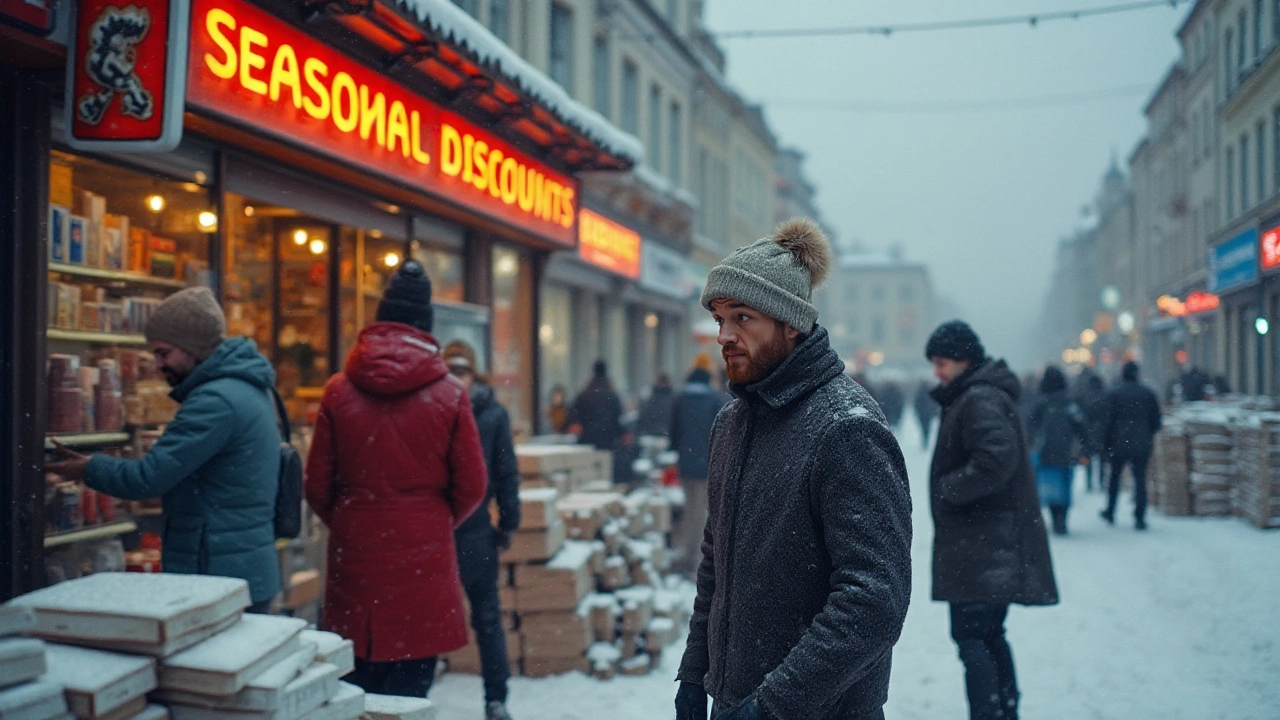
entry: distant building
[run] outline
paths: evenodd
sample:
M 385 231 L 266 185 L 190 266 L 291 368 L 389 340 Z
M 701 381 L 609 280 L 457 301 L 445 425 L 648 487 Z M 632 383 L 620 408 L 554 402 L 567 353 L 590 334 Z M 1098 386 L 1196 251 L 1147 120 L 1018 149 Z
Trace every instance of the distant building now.
M 829 281 L 818 293 L 821 323 L 830 331 L 833 346 L 851 368 L 882 367 L 913 369 L 923 365 L 923 349 L 934 318 L 932 285 L 925 263 L 905 259 L 899 248 L 886 253 L 847 253 L 840 256 Z

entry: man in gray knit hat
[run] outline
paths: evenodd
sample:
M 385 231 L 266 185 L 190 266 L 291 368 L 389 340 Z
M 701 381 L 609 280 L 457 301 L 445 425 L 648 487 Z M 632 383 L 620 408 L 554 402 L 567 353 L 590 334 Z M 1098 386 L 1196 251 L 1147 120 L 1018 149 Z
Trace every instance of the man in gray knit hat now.
M 66 459 L 45 465 L 47 471 L 82 481 L 89 487 L 114 497 L 131 500 L 162 497 L 165 517 L 162 564 L 166 572 L 240 577 L 249 583 L 254 612 L 266 612 L 280 588 L 279 562 L 275 549 L 274 515 L 280 465 L 280 439 L 272 393 L 276 372 L 250 339 L 225 337 L 225 317 L 213 293 L 207 288 L 188 288 L 167 298 L 155 311 L 144 331 L 159 370 L 173 388 L 170 396 L 182 406 L 148 453 L 140 459 L 125 459 L 99 454 L 87 457 L 58 446 Z
M 703 538 L 697 597 L 679 677 L 676 720 L 706 720 L 709 697 L 714 720 L 856 720 L 882 718 L 889 682 L 892 649 L 901 632 L 910 596 L 911 501 L 902 453 L 875 401 L 847 375 L 818 319 L 811 292 L 824 278 L 830 261 L 830 245 L 814 222 L 792 219 L 772 235 L 735 251 L 710 273 L 701 301 L 716 320 L 734 400 L 721 411 L 712 434 L 708 487 L 710 511 Z

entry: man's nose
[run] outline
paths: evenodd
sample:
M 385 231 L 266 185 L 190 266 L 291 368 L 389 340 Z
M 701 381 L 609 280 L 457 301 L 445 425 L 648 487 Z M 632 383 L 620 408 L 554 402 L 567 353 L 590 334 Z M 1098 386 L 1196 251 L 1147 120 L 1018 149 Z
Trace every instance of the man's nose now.
M 728 344 L 737 342 L 737 338 L 736 331 L 733 330 L 726 324 L 720 327 L 718 335 L 718 343 L 723 346 Z

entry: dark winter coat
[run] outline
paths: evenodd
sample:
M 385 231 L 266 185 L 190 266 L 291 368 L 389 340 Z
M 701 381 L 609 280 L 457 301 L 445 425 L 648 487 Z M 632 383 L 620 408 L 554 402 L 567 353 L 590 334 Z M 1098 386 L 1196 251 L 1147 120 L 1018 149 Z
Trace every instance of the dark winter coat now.
M 1076 399 L 1085 415 L 1089 438 L 1087 450 L 1091 455 L 1096 455 L 1102 452 L 1108 403 L 1105 392 L 1098 390 L 1091 390 L 1083 393 Z
M 275 371 L 250 339 L 228 339 L 170 394 L 182 407 L 158 441 L 142 459 L 127 460 L 96 453 L 89 462 L 84 484 L 107 495 L 130 500 L 162 497 L 164 510 L 163 565 L 166 572 L 229 576 L 247 580 L 254 603 L 272 599 L 280 589 L 280 563 L 275 547 L 274 512 L 280 464 L 280 439 L 274 402 L 268 391 L 275 383 Z
M 931 472 L 931 508 L 935 526 L 933 557 L 933 600 L 961 603 L 1054 605 L 1058 598 L 1035 479 L 1018 410 L 1020 383 L 1003 361 L 988 360 L 973 367 L 950 384 L 932 391 L 943 411 Z
M 683 480 L 701 480 L 707 478 L 712 430 L 716 417 L 725 403 L 727 397 L 710 387 L 709 376 L 702 382 L 689 381 L 675 399 L 670 431 L 671 448 L 679 454 L 679 474 Z
M 636 426 L 636 434 L 646 436 L 667 436 L 670 426 L 675 396 L 674 390 L 668 386 L 655 386 L 650 397 L 641 407 Z
M 911 590 L 911 499 L 902 454 L 882 414 L 868 394 L 843 373 L 843 364 L 831 348 L 826 330 L 819 327 L 766 379 L 752 386 L 732 388 L 737 397 L 721 411 L 713 431 L 708 489 L 710 504 L 693 618 L 678 679 L 702 685 L 719 705 L 731 705 L 754 693 L 763 709 L 779 720 L 822 720 L 857 717 L 877 711 L 887 699 L 892 649 L 903 627 Z
M 931 423 L 934 418 L 941 412 L 937 403 L 930 394 L 926 386 L 922 386 L 917 392 L 913 400 L 914 409 L 918 419 L 927 423 Z
M 623 411 L 621 400 L 606 378 L 594 378 L 576 399 L 570 413 L 570 424 L 577 424 L 581 426 L 580 443 L 594 446 L 597 450 L 618 450 L 623 433 L 621 417 Z
M 1104 433 L 1104 445 L 1107 456 L 1115 458 L 1124 458 L 1149 456 L 1152 450 L 1154 434 L 1162 427 L 1161 408 L 1158 399 L 1153 391 L 1136 380 L 1126 380 L 1108 393 L 1106 423 Z
M 510 419 L 507 411 L 495 398 L 494 392 L 490 386 L 477 380 L 472 385 L 469 396 L 485 458 L 488 477 L 488 487 L 486 497 L 480 506 L 458 529 L 455 534 L 459 547 L 460 559 L 464 560 L 467 554 L 463 544 L 470 541 L 493 542 L 494 532 L 489 505 L 496 499 L 499 513 L 498 527 L 505 531 L 514 531 L 520 526 L 521 506 L 519 498 L 520 477 L 513 443 Z
M 1053 467 L 1070 467 L 1075 465 L 1078 455 L 1077 448 L 1081 448 L 1081 452 L 1089 454 L 1091 443 L 1087 420 L 1084 411 L 1064 390 L 1042 395 L 1031 415 L 1028 439 L 1032 453 L 1036 455 L 1039 465 Z
M 327 382 L 306 470 L 306 493 L 309 504 L 330 529 L 326 588 L 323 613 L 326 628 L 354 642 L 356 657 L 375 662 L 428 658 L 466 645 L 463 597 L 453 531 L 478 508 L 486 493 L 486 463 L 466 390 L 458 380 L 449 375 L 433 336 L 405 324 L 379 321 L 363 329 L 343 371 Z

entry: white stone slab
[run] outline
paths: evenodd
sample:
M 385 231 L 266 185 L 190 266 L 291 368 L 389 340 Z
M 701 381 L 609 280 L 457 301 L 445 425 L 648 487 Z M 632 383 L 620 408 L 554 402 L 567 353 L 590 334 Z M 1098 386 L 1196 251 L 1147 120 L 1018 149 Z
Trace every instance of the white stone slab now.
M 365 698 L 365 710 L 362 716 L 365 720 L 437 720 L 439 708 L 431 701 L 424 698 L 415 698 L 367 694 Z
M 36 615 L 30 608 L 14 605 L 0 605 L 0 638 L 28 632 L 36 627 Z
M 364 690 L 356 686 L 341 682 L 338 693 L 323 706 L 303 716 L 300 720 L 356 720 L 364 711 L 366 695 Z
M 7 688 L 34 680 L 46 672 L 45 646 L 42 641 L 23 638 L 0 638 L 0 688 Z
M 161 688 L 222 696 L 233 695 L 248 685 L 250 681 L 300 649 L 300 635 L 307 623 L 302 620 L 288 617 L 246 614 L 238 623 L 227 630 L 189 649 L 167 658 L 160 663 L 159 682 Z
M 0 720 L 46 720 L 68 713 L 62 685 L 47 681 L 36 681 L 0 691 Z
M 315 664 L 280 688 L 269 691 L 250 686 L 230 698 L 219 698 L 178 691 L 161 691 L 154 694 L 154 698 L 175 708 L 182 706 L 186 717 L 212 717 L 208 714 L 185 713 L 186 709 L 202 709 L 230 714 L 241 720 L 292 720 L 319 707 L 338 692 L 338 669 L 328 664 Z
M 69 710 L 81 718 L 97 718 L 113 712 L 156 688 L 157 680 L 154 660 L 148 657 L 129 655 L 53 643 L 48 645 L 47 654 L 48 670 L 47 679 L 64 686 Z
M 339 669 L 340 675 L 344 677 L 354 671 L 355 667 L 354 643 L 335 633 L 312 630 L 303 631 L 303 640 L 315 642 L 318 648 L 316 657 L 316 661 L 333 665 Z

